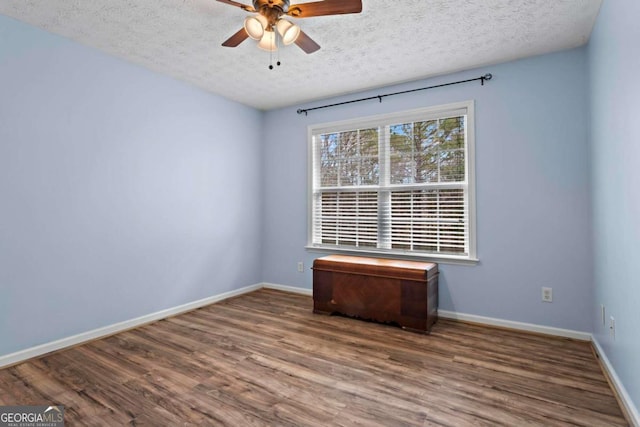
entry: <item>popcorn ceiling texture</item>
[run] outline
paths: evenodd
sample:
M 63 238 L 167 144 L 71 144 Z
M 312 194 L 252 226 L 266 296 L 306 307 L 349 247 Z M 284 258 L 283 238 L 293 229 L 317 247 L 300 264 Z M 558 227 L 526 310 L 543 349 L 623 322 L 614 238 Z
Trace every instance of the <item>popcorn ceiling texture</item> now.
M 0 0 L 0 13 L 156 71 L 193 84 L 203 89 L 256 108 L 265 110 L 306 103 L 310 101 L 383 86 L 580 46 L 587 42 L 600 7 L 602 0 L 363 0 L 362 14 L 293 19 L 306 33 L 323 47 L 309 56 L 293 44 L 279 51 L 281 66 L 269 71 L 270 54 L 257 48 L 255 41 L 248 39 L 236 48 L 224 48 L 220 44 L 240 28 L 247 13 L 240 9 L 212 0 Z M 250 5 L 251 0 L 238 0 Z

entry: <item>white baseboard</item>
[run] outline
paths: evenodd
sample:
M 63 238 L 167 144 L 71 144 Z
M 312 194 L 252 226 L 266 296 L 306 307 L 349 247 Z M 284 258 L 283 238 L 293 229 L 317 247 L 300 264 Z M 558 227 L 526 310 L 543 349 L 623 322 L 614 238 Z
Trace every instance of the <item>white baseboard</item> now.
M 174 307 L 125 321 L 103 327 L 47 343 L 9 354 L 0 357 L 0 368 L 6 367 L 12 365 L 55 351 L 65 348 L 78 345 L 90 341 L 147 324 L 162 319 L 193 310 L 217 302 L 263 288 L 263 284 L 256 284 L 245 287 Z
M 451 319 L 507 328 L 550 335 L 581 340 L 586 341 L 590 341 L 592 337 L 591 333 L 551 327 L 528 323 L 500 319 L 481 316 L 461 313 L 443 310 L 438 310 L 438 315 L 443 318 Z
M 443 318 L 458 320 L 507 328 L 550 335 L 570 338 L 587 341 L 591 340 L 591 333 L 564 329 L 506 320 L 442 310 L 438 310 L 438 315 Z M 271 283 L 263 283 L 262 286 L 268 289 L 272 289 L 311 296 L 313 293 L 312 289 L 302 288 Z
M 183 313 L 227 299 L 264 288 L 290 292 L 309 296 L 313 295 L 311 289 L 268 283 L 259 283 L 199 300 L 100 328 L 33 347 L 0 357 L 0 368 L 12 365 L 55 351 L 70 347 L 111 335 L 162 319 Z M 634 427 L 640 427 L 640 416 L 638 411 L 601 347 L 595 338 L 589 333 L 492 318 L 449 311 L 438 310 L 439 317 L 539 333 L 588 341 L 592 341 L 597 352 L 629 416 Z
M 283 291 L 300 294 L 310 296 L 313 294 L 313 290 L 311 289 L 295 287 L 270 283 L 262 283 L 262 287 L 267 289 L 271 289 Z
M 607 374 L 623 406 L 629 421 L 633 427 L 640 427 L 640 413 L 629 395 L 627 391 L 608 358 L 604 350 L 599 343 L 595 336 L 592 336 L 592 342 L 595 350 L 598 355 Z
M 263 288 L 272 289 L 310 296 L 312 295 L 312 289 L 303 288 L 269 283 L 260 283 L 210 297 L 121 322 L 36 346 L 0 357 L 0 368 L 6 367 L 36 357 L 55 351 L 80 344 L 130 329 L 165 318 L 186 312 L 217 302 Z M 439 310 L 439 316 L 447 318 L 528 331 L 584 340 L 591 340 L 591 334 L 587 333 L 518 322 L 509 321 L 442 310 Z

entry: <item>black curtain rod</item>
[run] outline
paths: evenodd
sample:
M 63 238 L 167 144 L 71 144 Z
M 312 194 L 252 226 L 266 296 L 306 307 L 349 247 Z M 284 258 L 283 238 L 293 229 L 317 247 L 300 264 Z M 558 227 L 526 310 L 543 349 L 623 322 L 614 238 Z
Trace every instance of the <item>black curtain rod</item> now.
M 381 102 L 384 97 L 392 96 L 409 93 L 431 89 L 476 81 L 481 81 L 481 85 L 484 85 L 485 81 L 492 80 L 492 74 L 488 73 L 480 77 L 471 79 L 470 79 L 447 83 L 426 87 L 408 90 L 392 93 L 380 95 L 348 101 L 326 105 L 305 109 L 298 109 L 296 113 L 308 115 L 309 110 L 310 111 L 327 108 L 360 102 L 377 99 Z

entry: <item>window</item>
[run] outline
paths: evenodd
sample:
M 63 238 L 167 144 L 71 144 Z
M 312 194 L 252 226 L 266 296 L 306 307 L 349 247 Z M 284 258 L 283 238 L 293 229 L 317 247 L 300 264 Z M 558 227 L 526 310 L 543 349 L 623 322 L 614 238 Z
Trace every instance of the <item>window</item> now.
M 474 174 L 473 101 L 344 122 L 314 126 L 310 127 L 310 196 L 309 247 L 313 248 L 361 252 L 370 252 L 469 261 L 475 261 Z

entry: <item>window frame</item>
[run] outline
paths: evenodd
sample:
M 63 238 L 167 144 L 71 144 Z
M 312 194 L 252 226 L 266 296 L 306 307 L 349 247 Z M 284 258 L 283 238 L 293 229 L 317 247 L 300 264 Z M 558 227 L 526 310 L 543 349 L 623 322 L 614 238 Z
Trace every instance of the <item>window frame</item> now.
M 456 264 L 473 265 L 478 263 L 477 254 L 476 199 L 475 144 L 475 104 L 473 100 L 459 102 L 364 117 L 338 121 L 309 125 L 307 129 L 307 241 L 306 249 L 310 251 L 348 253 L 346 254 L 381 256 L 405 259 L 415 259 Z M 469 249 L 468 254 L 464 255 L 429 253 L 420 253 L 409 250 L 374 248 L 341 247 L 336 245 L 313 244 L 314 207 L 314 148 L 313 141 L 314 135 L 325 133 L 332 133 L 380 126 L 381 122 L 406 123 L 413 121 L 423 121 L 447 117 L 451 112 L 464 110 L 466 117 L 465 133 L 466 131 L 465 158 L 466 182 L 465 186 L 468 194 L 468 223 Z M 379 191 L 380 185 L 376 185 L 374 189 L 369 186 L 363 186 L 362 191 L 369 189 Z

